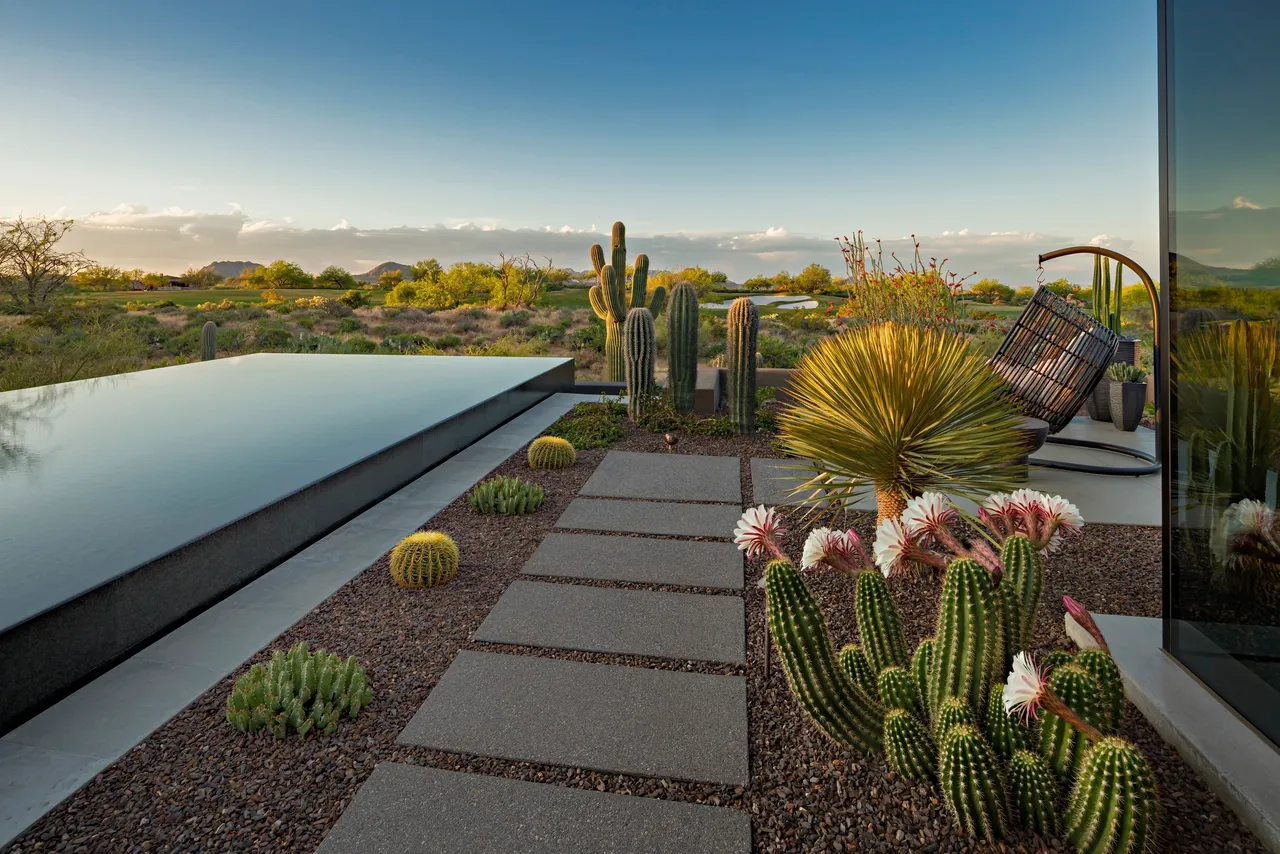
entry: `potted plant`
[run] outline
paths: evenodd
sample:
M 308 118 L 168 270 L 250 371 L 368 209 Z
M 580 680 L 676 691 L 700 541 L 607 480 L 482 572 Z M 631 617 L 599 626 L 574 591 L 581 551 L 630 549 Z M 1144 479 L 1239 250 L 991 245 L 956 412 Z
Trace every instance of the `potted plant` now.
M 1110 405 L 1110 391 L 1112 383 L 1106 373 L 1101 378 L 1091 394 L 1086 397 L 1084 402 L 1087 413 L 1093 420 L 1106 422 L 1112 420 Z
M 1112 422 L 1116 429 L 1133 432 L 1141 422 L 1146 399 L 1147 389 L 1144 372 L 1138 367 L 1122 363 L 1115 363 L 1107 370 L 1110 381 L 1110 413 Z

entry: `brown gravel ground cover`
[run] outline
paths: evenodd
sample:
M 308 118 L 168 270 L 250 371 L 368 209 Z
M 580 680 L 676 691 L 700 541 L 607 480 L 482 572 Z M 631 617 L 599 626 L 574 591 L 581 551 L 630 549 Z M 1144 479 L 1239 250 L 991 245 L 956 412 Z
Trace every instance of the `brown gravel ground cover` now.
M 402 591 L 390 582 L 385 556 L 277 640 L 276 647 L 303 640 L 358 657 L 367 667 L 375 701 L 355 722 L 344 721 L 332 737 L 276 740 L 264 733 L 251 737 L 233 731 L 224 719 L 224 702 L 234 678 L 229 676 L 28 830 L 7 852 L 178 852 L 314 850 L 378 761 L 405 762 L 581 788 L 734 807 L 751 815 L 755 852 L 888 851 L 958 852 L 1068 850 L 1062 842 L 1023 835 L 994 847 L 974 841 L 955 830 L 935 790 L 897 779 L 880 758 L 851 755 L 827 742 L 802 716 L 775 661 L 769 679 L 763 678 L 763 592 L 755 586 L 762 565 L 749 564 L 746 595 L 750 668 L 471 643 L 471 635 L 602 458 L 604 451 L 581 451 L 576 466 L 565 472 L 529 472 L 521 451 L 495 471 L 532 478 L 547 489 L 547 503 L 538 513 L 521 518 L 476 516 L 460 499 L 430 521 L 430 527 L 449 532 L 458 542 L 463 560 L 457 581 L 432 591 Z M 748 675 L 752 782 L 747 789 L 592 772 L 396 746 L 395 739 L 461 647 L 670 669 Z M 1062 626 L 1061 594 L 1070 593 L 1096 611 L 1154 616 L 1160 614 L 1159 533 L 1156 529 L 1094 525 L 1051 560 L 1036 636 L 1040 649 L 1070 648 Z M 1130 706 L 1122 730 L 1145 750 L 1156 770 L 1164 806 L 1164 852 L 1261 852 L 1265 850 Z M 837 644 L 855 640 L 851 580 L 828 574 L 810 578 Z M 925 582 L 893 581 L 910 644 L 932 631 L 938 588 Z M 766 434 L 737 439 L 683 437 L 677 452 L 742 456 L 743 495 L 750 496 L 750 456 L 773 456 Z M 666 452 L 661 437 L 630 429 L 616 448 Z M 798 558 L 804 534 L 798 525 L 787 537 L 787 550 Z M 873 519 L 861 514 L 848 521 L 869 537 Z

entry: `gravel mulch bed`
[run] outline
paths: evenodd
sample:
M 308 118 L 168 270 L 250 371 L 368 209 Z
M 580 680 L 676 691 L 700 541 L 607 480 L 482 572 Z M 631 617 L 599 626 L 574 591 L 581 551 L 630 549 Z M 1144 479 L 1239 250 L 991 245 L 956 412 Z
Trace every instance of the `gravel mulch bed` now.
M 933 787 L 908 784 L 891 773 L 881 758 L 851 755 L 827 742 L 808 722 L 792 697 L 775 659 L 769 679 L 764 679 L 763 591 L 754 586 L 762 567 L 758 561 L 747 567 L 748 683 L 752 782 L 746 789 L 593 772 L 396 746 L 395 739 L 460 648 L 713 673 L 743 673 L 740 667 L 471 643 L 473 632 L 604 455 L 604 451 L 582 451 L 577 466 L 564 473 L 529 472 L 520 451 L 496 471 L 532 478 L 547 488 L 547 504 L 531 517 L 478 517 L 459 500 L 433 519 L 429 527 L 449 532 L 459 543 L 463 563 L 457 581 L 431 592 L 402 591 L 389 581 L 385 556 L 277 640 L 276 647 L 304 640 L 358 657 L 368 668 L 375 701 L 356 722 L 344 721 L 332 737 L 281 740 L 237 734 L 224 719 L 224 702 L 234 677 L 228 677 L 31 828 L 8 852 L 313 850 L 378 762 L 398 761 L 595 790 L 735 807 L 751 815 L 755 852 L 923 851 L 927 852 L 1067 850 L 1060 841 L 1019 836 L 993 848 L 958 833 Z M 1160 613 L 1159 530 L 1094 524 L 1051 560 L 1036 636 L 1040 649 L 1068 648 L 1059 596 L 1068 592 L 1096 611 L 1156 616 Z M 1122 732 L 1146 750 L 1158 777 L 1165 809 L 1164 851 L 1265 852 L 1131 706 L 1127 709 Z M 851 579 L 826 574 L 811 577 L 837 644 L 855 640 Z M 933 631 L 938 588 L 928 582 L 893 581 L 910 644 Z M 764 434 L 739 439 L 683 436 L 676 452 L 742 456 L 744 495 L 751 495 L 748 458 L 778 456 Z M 667 452 L 661 437 L 630 429 L 618 449 Z M 798 558 L 803 537 L 799 529 L 788 535 L 787 551 Z M 873 519 L 857 514 L 848 522 L 869 537 Z M 646 585 L 574 580 L 569 582 L 644 589 Z

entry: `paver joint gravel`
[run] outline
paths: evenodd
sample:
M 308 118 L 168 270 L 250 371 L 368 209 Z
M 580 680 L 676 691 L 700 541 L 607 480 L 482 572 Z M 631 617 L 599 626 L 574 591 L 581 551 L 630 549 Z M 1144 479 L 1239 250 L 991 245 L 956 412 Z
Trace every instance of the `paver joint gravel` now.
M 715 502 L 741 504 L 740 466 L 738 457 L 680 454 L 659 454 L 622 451 L 610 451 L 579 493 L 584 496 Z
M 667 585 L 675 585 L 742 590 L 743 586 L 743 553 L 734 544 L 553 532 L 547 535 L 522 571 L 525 575 L 570 577 Z
M 572 501 L 558 520 L 555 526 L 562 528 L 662 535 L 714 537 L 729 539 L 742 512 L 740 507 L 733 505 L 691 504 L 578 498 Z

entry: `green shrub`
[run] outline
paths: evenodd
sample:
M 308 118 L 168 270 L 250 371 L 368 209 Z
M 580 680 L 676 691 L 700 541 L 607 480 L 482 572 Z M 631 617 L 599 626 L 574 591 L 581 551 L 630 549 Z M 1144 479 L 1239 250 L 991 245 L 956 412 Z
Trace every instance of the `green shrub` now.
M 454 333 L 447 333 L 436 340 L 436 345 L 440 348 L 449 348 L 459 346 L 462 342 L 462 338 Z
M 364 354 L 376 353 L 378 347 L 377 343 L 366 337 L 360 335 L 356 335 L 346 339 L 341 347 L 343 353 Z
M 535 512 L 545 501 L 545 493 L 541 486 L 521 479 L 498 475 L 476 485 L 467 496 L 469 504 L 478 512 L 485 514 L 518 515 Z
M 531 312 L 524 310 L 512 310 L 501 314 L 498 323 L 504 328 L 518 327 L 526 325 L 531 316 Z
M 371 702 L 372 696 L 363 667 L 352 656 L 345 660 L 322 649 L 311 652 L 303 641 L 286 651 L 275 650 L 269 663 L 256 663 L 237 680 L 227 701 L 226 718 L 238 731 L 251 733 L 266 729 L 281 739 L 292 729 L 301 739 L 313 728 L 326 735 L 331 734 L 344 714 L 353 719 Z
M 541 339 L 523 340 L 517 336 L 508 334 L 487 345 L 478 343 L 467 349 L 467 355 L 493 356 L 498 357 L 521 356 L 525 357 L 546 355 L 548 351 L 547 342 Z
M 428 336 L 418 333 L 387 334 L 382 341 L 383 348 L 397 353 L 413 353 L 432 343 Z
M 366 293 L 362 290 L 350 289 L 342 294 L 337 300 L 348 308 L 355 309 L 367 306 L 369 301 Z
M 606 332 L 603 322 L 598 318 L 593 318 L 587 326 L 576 330 L 568 334 L 566 343 L 574 350 L 586 350 L 603 353 L 606 339 Z
M 354 317 L 344 317 L 339 320 L 338 329 L 338 333 L 352 333 L 364 330 L 367 326 L 361 321 Z
M 556 325 L 532 324 L 526 327 L 526 331 L 531 338 L 538 338 L 549 343 L 558 343 L 564 340 L 566 336 L 566 332 L 564 326 Z
M 578 450 L 608 447 L 625 436 L 626 405 L 603 398 L 600 403 L 580 403 L 549 427 L 544 434 L 566 439 Z
M 483 308 L 474 306 L 461 309 L 457 312 L 460 317 L 466 317 L 475 320 L 481 320 L 486 316 L 487 310 Z
M 256 348 L 261 350 L 278 349 L 288 346 L 294 338 L 287 328 L 280 324 L 265 322 L 261 322 L 255 326 L 253 334 L 253 343 Z
M 775 336 L 759 335 L 757 345 L 758 351 L 761 355 L 764 367 L 777 368 L 791 368 L 797 363 L 803 354 L 803 350 L 799 347 L 788 343 L 784 340 Z

